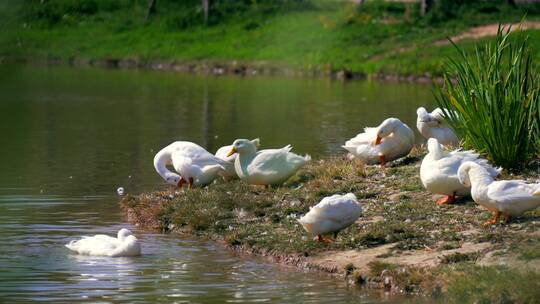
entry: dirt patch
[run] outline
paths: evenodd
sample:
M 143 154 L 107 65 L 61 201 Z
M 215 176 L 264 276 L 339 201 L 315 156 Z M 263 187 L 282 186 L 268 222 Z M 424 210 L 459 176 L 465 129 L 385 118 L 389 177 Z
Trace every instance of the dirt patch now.
M 471 28 L 468 30 L 456 36 L 450 37 L 451 40 L 456 43 L 463 40 L 474 40 L 492 36 L 496 36 L 500 24 L 489 24 Z M 508 24 L 503 24 L 502 26 L 504 30 L 509 29 L 513 32 L 517 30 L 521 30 L 540 29 L 540 22 L 536 21 L 528 21 L 528 22 Z M 450 42 L 447 39 L 443 40 L 435 41 L 434 45 L 441 46 L 450 44 Z
M 492 244 L 484 242 L 485 243 L 465 243 L 459 248 L 447 250 L 436 250 L 428 248 L 421 250 L 415 250 L 400 252 L 394 252 L 393 247 L 397 244 L 391 244 L 360 250 L 336 251 L 326 252 L 310 258 L 308 260 L 310 264 L 319 265 L 319 268 L 338 269 L 345 269 L 346 265 L 351 264 L 357 269 L 367 274 L 370 268 L 369 264 L 375 261 L 383 263 L 405 266 L 422 267 L 435 267 L 441 264 L 443 257 L 452 255 L 457 253 L 461 254 L 465 254 L 488 251 Z

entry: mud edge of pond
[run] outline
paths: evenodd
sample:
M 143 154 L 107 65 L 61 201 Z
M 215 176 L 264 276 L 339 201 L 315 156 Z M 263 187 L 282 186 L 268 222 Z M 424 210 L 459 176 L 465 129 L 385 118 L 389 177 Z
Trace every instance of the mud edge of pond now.
M 423 152 L 415 148 L 410 156 L 392 163 L 385 168 L 364 165 L 341 156 L 315 160 L 303 168 L 283 186 L 269 189 L 248 185 L 239 180 L 229 182 L 219 181 L 206 188 L 189 191 L 174 189 L 124 196 L 120 203 L 128 220 L 142 229 L 172 232 L 213 240 L 222 243 L 235 252 L 263 257 L 274 262 L 327 273 L 370 288 L 380 288 L 397 293 L 417 293 L 432 295 L 446 290 L 449 278 L 457 274 L 474 275 L 478 267 L 502 267 L 518 271 L 533 271 L 540 274 L 540 236 L 540 208 L 508 223 L 486 227 L 481 224 L 493 215 L 466 197 L 451 205 L 439 206 L 433 202 L 438 198 L 424 191 L 418 176 Z M 296 220 L 326 195 L 353 192 L 362 204 L 364 212 L 355 224 L 341 231 L 333 243 L 317 243 L 302 228 Z M 532 171 L 516 177 L 533 181 L 539 172 L 537 166 Z
M 45 65 L 67 65 L 77 67 L 95 67 L 111 69 L 141 69 L 159 71 L 175 72 L 189 74 L 212 75 L 216 76 L 227 75 L 250 76 L 271 76 L 317 78 L 327 78 L 345 81 L 370 79 L 384 81 L 415 82 L 420 83 L 443 82 L 442 77 L 434 77 L 428 73 L 421 75 L 404 75 L 389 73 L 380 73 L 369 74 L 358 72 L 353 72 L 347 69 L 333 69 L 330 64 L 324 67 L 304 68 L 299 68 L 277 62 L 269 61 L 207 60 L 188 61 L 180 60 L 166 60 L 154 59 L 150 60 L 110 58 L 96 59 L 74 57 L 69 59 L 55 58 L 0 58 L 0 63 L 21 63 Z
M 156 222 L 152 225 L 148 224 L 155 219 L 146 219 L 142 221 L 138 216 L 134 216 L 134 208 L 124 207 L 123 209 L 128 221 L 141 229 L 154 232 L 171 233 L 181 236 L 194 237 L 212 241 L 218 243 L 226 249 L 240 256 L 264 258 L 263 259 L 269 262 L 290 267 L 294 267 L 303 271 L 312 271 L 321 272 L 339 279 L 346 279 L 348 284 L 357 285 L 361 285 L 368 288 L 379 289 L 384 289 L 398 293 L 401 292 L 397 287 L 386 284 L 378 277 L 371 278 L 359 273 L 350 273 L 345 270 L 339 269 L 335 266 L 326 266 L 322 264 L 311 262 L 306 256 L 298 254 L 288 254 L 282 253 L 276 250 L 271 250 L 260 248 L 255 248 L 248 245 L 231 245 L 220 235 L 205 235 L 195 234 L 189 229 L 174 228 L 170 229 L 157 228 L 162 225 Z

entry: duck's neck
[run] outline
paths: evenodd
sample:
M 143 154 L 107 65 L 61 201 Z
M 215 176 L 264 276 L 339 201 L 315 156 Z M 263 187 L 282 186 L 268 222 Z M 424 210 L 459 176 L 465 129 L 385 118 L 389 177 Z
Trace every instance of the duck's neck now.
M 469 171 L 469 178 L 471 185 L 471 194 L 473 198 L 478 197 L 485 194 L 489 185 L 494 181 L 493 177 L 486 170 L 482 168 L 471 168 Z
M 166 166 L 167 166 L 167 164 L 171 163 L 171 155 L 167 148 L 164 148 L 157 153 L 154 158 L 154 165 L 155 169 L 160 176 L 166 180 L 169 174 L 175 174 L 169 170 Z
M 434 160 L 438 160 L 444 157 L 445 155 L 444 150 L 439 147 L 437 147 L 429 151 L 429 153 L 430 157 Z
M 256 152 L 245 152 L 243 153 L 238 155 L 235 162 L 235 169 L 237 172 L 237 174 L 239 170 L 243 175 L 247 175 L 247 167 L 252 161 L 255 157 L 256 156 Z

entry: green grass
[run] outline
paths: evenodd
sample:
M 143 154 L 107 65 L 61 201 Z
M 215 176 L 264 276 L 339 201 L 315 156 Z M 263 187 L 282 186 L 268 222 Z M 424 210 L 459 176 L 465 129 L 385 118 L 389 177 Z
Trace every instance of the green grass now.
M 481 254 L 477 252 L 467 253 L 461 253 L 457 252 L 452 254 L 443 256 L 441 258 L 441 263 L 444 264 L 451 264 L 469 261 L 476 261 L 480 255 Z
M 483 228 L 482 224 L 492 213 L 480 209 L 469 199 L 459 204 L 444 206 L 436 205 L 431 195 L 419 187 L 418 168 L 422 153 L 415 149 L 410 157 L 392 163 L 385 169 L 375 166 L 364 166 L 358 162 L 348 160 L 344 157 L 335 157 L 312 161 L 283 186 L 266 189 L 239 181 L 218 181 L 206 188 L 189 191 L 174 189 L 124 197 L 120 203 L 130 220 L 143 228 L 177 232 L 219 241 L 237 249 L 262 254 L 274 255 L 281 259 L 293 261 L 307 257 L 315 258 L 333 251 L 374 249 L 390 243 L 389 250 L 367 260 L 368 273 L 350 261 L 345 261 L 339 271 L 357 284 L 374 284 L 386 288 L 390 276 L 390 289 L 411 292 L 423 291 L 429 294 L 448 284 L 469 297 L 461 272 L 470 268 L 469 275 L 481 278 L 486 270 L 473 266 L 490 252 L 525 263 L 539 263 L 538 251 L 539 239 L 533 236 L 540 226 L 536 219 L 540 211 L 530 212 L 509 223 L 502 223 L 493 227 Z M 365 210 L 358 222 L 341 231 L 332 243 L 319 243 L 300 226 L 297 219 L 328 194 L 354 192 Z M 433 269 L 412 265 L 407 266 L 395 264 L 400 258 L 426 252 L 436 252 L 439 266 Z M 488 249 L 459 252 L 464 243 L 474 244 L 489 243 Z M 528 297 L 529 291 L 511 293 L 512 299 Z M 491 289 L 483 288 L 479 296 L 487 296 Z M 515 279 L 519 273 L 512 270 L 509 274 Z M 392 201 L 388 197 L 400 193 L 399 197 Z M 496 280 L 505 280 L 504 275 L 499 275 Z M 517 177 L 530 179 L 532 175 Z
M 466 266 L 464 265 L 451 271 L 448 289 L 448 291 L 443 298 L 442 303 L 536 303 L 540 297 L 540 274 L 531 270 L 521 271 L 514 270 L 503 267 L 490 267 Z
M 454 53 L 450 46 L 433 46 L 434 42 L 458 33 L 472 26 L 492 22 L 518 22 L 527 11 L 529 20 L 539 19 L 534 11 L 521 7 L 513 10 L 503 5 L 496 6 L 496 12 L 485 13 L 477 10 L 466 10 L 474 13 L 460 14 L 460 19 L 447 19 L 434 23 L 418 17 L 418 4 L 386 3 L 379 1 L 368 1 L 364 7 L 357 9 L 348 1 L 330 1 L 316 0 L 288 6 L 265 6 L 261 4 L 233 13 L 225 10 L 221 19 L 205 27 L 198 23 L 199 14 L 183 16 L 179 7 L 161 7 L 148 24 L 144 20 L 146 2 L 120 1 L 120 8 L 100 8 L 99 4 L 95 11 L 82 8 L 69 6 L 59 13 L 49 13 L 52 17 L 24 18 L 24 14 L 14 15 L 12 6 L 16 7 L 18 2 L 11 1 L 12 5 L 0 11 L 5 16 L 0 37 L 0 56 L 11 58 L 58 58 L 66 60 L 75 57 L 95 59 L 112 58 L 131 58 L 143 63 L 153 59 L 194 61 L 201 60 L 257 62 L 266 61 L 308 70 L 336 71 L 345 69 L 355 73 L 373 74 L 380 73 L 408 75 L 441 75 L 444 56 Z M 540 37 L 531 39 L 536 49 L 540 51 Z M 39 0 L 32 4 L 39 7 Z
M 469 55 L 458 47 L 461 56 L 449 61 L 444 86 L 439 86 L 436 95 L 439 105 L 449 110 L 447 114 L 449 123 L 464 142 L 465 148 L 471 148 L 487 156 L 495 165 L 507 168 L 519 168 L 527 164 L 537 156 L 536 143 L 540 134 L 537 129 L 540 118 L 538 111 L 540 104 L 540 79 L 538 66 L 533 63 L 533 55 L 526 36 L 510 37 L 510 32 L 500 29 L 496 38 L 493 42 L 486 43 L 484 47 L 477 47 L 474 55 Z

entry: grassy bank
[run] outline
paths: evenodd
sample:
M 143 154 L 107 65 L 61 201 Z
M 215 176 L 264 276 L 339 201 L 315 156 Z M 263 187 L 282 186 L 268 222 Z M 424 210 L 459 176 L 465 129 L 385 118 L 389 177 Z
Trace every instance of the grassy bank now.
M 505 1 L 460 9 L 442 9 L 425 18 L 419 17 L 419 3 L 387 3 L 383 1 L 369 1 L 360 9 L 348 1 L 283 1 L 273 5 L 271 1 L 219 10 L 210 10 L 210 20 L 206 27 L 202 25 L 200 9 L 182 6 L 183 1 L 159 1 L 156 12 L 147 23 L 144 18 L 147 1 L 114 1 L 114 6 L 106 1 L 91 0 L 77 1 L 78 5 L 71 5 L 71 0 L 55 1 L 10 1 L 0 4 L 0 55 L 4 60 L 17 59 L 52 59 L 65 62 L 96 62 L 103 66 L 103 60 L 125 60 L 127 66 L 148 66 L 149 61 L 169 62 L 175 61 L 185 64 L 207 60 L 222 66 L 236 60 L 248 66 L 270 63 L 270 66 L 284 66 L 322 74 L 340 71 L 361 75 L 389 74 L 404 75 L 441 75 L 444 57 L 455 52 L 446 41 L 446 37 L 460 35 L 480 25 L 502 22 L 519 22 L 526 13 L 529 21 L 540 20 L 538 5 L 521 5 L 516 8 L 505 5 Z M 471 51 L 472 41 L 486 38 L 474 33 L 460 37 L 459 43 Z M 529 34 L 538 59 L 540 55 L 540 31 L 531 29 Z
M 418 175 L 422 152 L 416 151 L 412 155 L 383 169 L 377 166 L 364 167 L 359 163 L 338 157 L 315 160 L 282 187 L 267 189 L 248 185 L 240 181 L 218 182 L 207 188 L 186 192 L 173 189 L 125 197 L 121 203 L 129 219 L 143 228 L 184 233 L 219 241 L 236 250 L 266 256 L 272 260 L 333 273 L 359 284 L 401 292 L 420 292 L 432 297 L 471 302 L 478 300 L 502 301 L 506 299 L 524 302 L 540 297 L 540 239 L 537 234 L 540 227 L 540 209 L 511 222 L 485 228 L 481 225 L 492 215 L 468 199 L 463 199 L 456 204 L 447 206 L 437 206 L 432 195 L 423 190 Z M 301 228 L 296 219 L 325 196 L 345 192 L 354 192 L 364 206 L 364 213 L 356 223 L 342 231 L 332 243 L 318 243 Z M 525 175 L 538 176 L 537 164 Z

